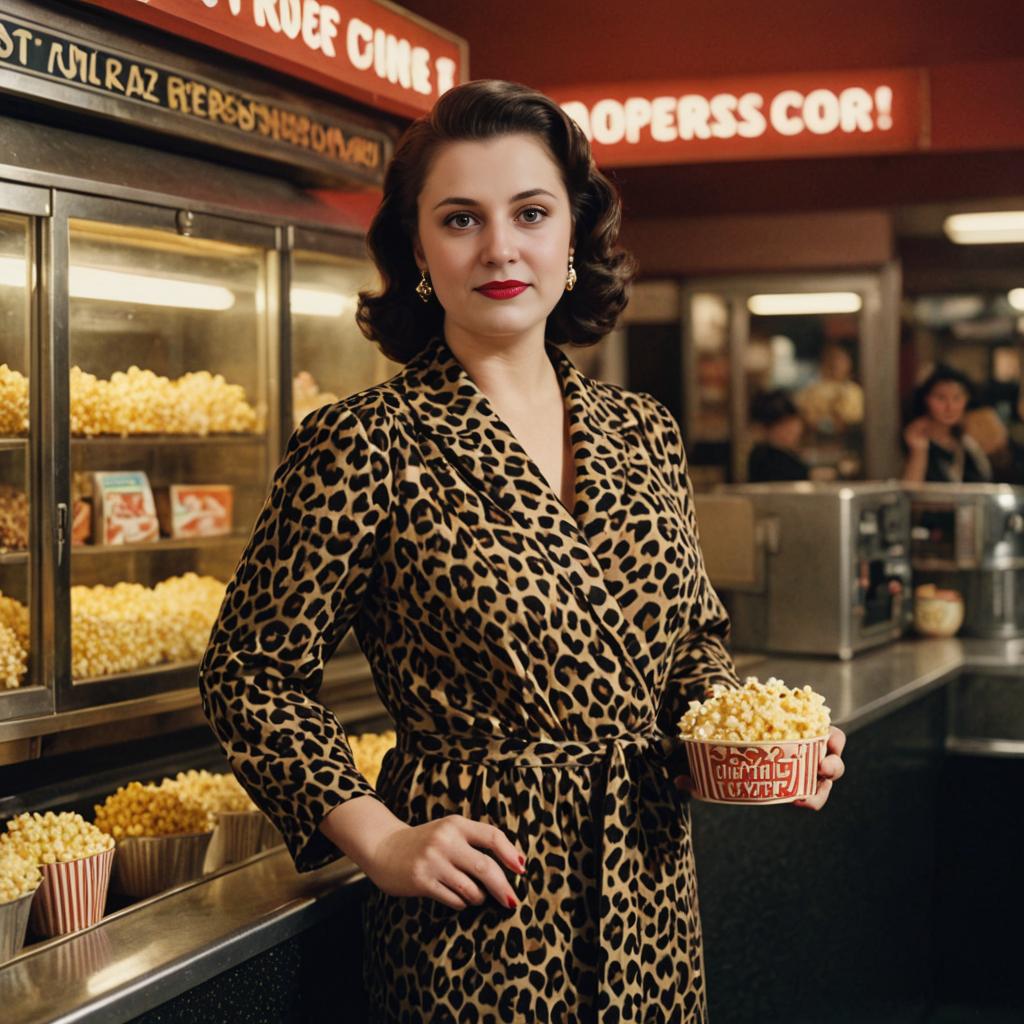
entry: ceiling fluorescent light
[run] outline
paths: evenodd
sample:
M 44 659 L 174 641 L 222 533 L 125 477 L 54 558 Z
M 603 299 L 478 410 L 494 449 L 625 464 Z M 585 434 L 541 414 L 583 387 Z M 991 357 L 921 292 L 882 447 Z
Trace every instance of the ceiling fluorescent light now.
M 1008 294 L 1008 300 L 1011 306 L 1016 310 L 1024 312 L 1024 287 L 1012 289 Z
M 221 286 L 180 279 L 168 278 L 82 266 L 70 266 L 70 296 L 77 298 L 128 303 L 136 305 L 146 305 L 220 311 L 232 308 L 237 300 L 233 292 Z M 24 287 L 27 276 L 25 260 L 0 256 L 0 286 Z
M 944 220 L 944 231 L 951 241 L 958 244 L 991 244 L 1024 243 L 1024 211 L 994 211 L 988 212 L 954 214 Z
M 235 303 L 235 293 L 221 286 L 186 280 L 115 271 L 84 266 L 70 266 L 70 295 L 75 298 L 120 302 L 134 304 L 220 311 L 230 309 Z
M 27 265 L 25 259 L 10 257 L 0 257 L 0 286 L 19 287 L 24 287 L 27 280 Z
M 862 306 L 861 296 L 854 292 L 810 292 L 786 294 L 760 294 L 749 297 L 746 304 L 753 315 L 764 316 L 802 315 L 858 312 Z
M 355 302 L 352 297 L 336 292 L 296 287 L 292 289 L 290 294 L 291 306 L 291 311 L 296 314 L 330 317 L 339 317 L 349 309 L 355 310 Z

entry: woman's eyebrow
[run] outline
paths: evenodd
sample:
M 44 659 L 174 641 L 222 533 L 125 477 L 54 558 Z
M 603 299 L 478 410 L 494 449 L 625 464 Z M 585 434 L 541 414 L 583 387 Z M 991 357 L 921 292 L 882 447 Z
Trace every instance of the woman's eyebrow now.
M 436 204 L 434 209 L 447 205 L 480 206 L 479 202 L 473 199 L 464 197 L 447 197 Z M 538 195 L 546 195 L 554 199 L 558 199 L 555 195 L 547 190 L 540 188 L 524 191 L 512 196 L 509 202 L 512 203 Z

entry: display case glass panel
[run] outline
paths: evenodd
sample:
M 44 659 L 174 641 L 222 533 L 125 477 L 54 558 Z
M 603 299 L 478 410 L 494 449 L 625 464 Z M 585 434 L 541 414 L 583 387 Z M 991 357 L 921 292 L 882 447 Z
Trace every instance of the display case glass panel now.
M 379 288 L 379 278 L 373 264 L 368 260 L 300 249 L 294 253 L 290 302 L 291 309 L 293 426 L 297 426 L 306 415 L 315 409 L 367 388 L 392 376 L 401 366 L 384 356 L 378 347 L 363 336 L 355 320 L 358 291 Z
M 859 342 L 859 317 L 857 313 L 831 313 L 788 315 L 751 315 L 744 357 L 746 392 L 752 405 L 766 392 L 783 392 L 797 409 L 799 426 L 788 436 L 801 460 L 807 465 L 810 478 L 821 480 L 852 479 L 864 476 L 864 396 L 858 364 Z M 766 438 L 765 428 L 753 422 L 743 436 L 754 441 Z
M 71 681 L 78 685 L 121 677 L 131 681 L 172 673 L 199 663 L 230 578 L 265 497 L 269 475 L 268 416 L 274 406 L 267 324 L 267 257 L 263 249 L 175 235 L 171 232 L 72 219 L 69 224 L 69 394 L 71 529 Z
M 31 330 L 30 302 L 33 268 L 31 241 L 31 219 L 23 216 L 0 214 L 0 696 L 41 685 L 41 675 L 31 656 L 34 627 L 31 616 L 33 575 L 30 553 L 31 494 L 29 408 L 29 390 Z M 0 698 L 0 722 L 10 716 L 5 701 Z

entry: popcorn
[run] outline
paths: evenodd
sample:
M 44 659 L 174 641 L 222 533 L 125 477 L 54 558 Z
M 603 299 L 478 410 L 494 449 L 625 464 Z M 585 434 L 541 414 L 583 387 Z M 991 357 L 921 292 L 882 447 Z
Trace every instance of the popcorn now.
M 0 854 L 13 852 L 37 865 L 45 864 L 64 863 L 101 853 L 114 847 L 113 840 L 75 812 L 30 813 L 26 812 L 6 822 L 7 831 L 0 835 Z
M 203 371 L 187 373 L 175 381 L 134 365 L 126 371 L 115 372 L 109 380 L 102 380 L 74 365 L 70 372 L 70 407 L 71 433 L 77 436 L 112 435 L 126 436 L 162 433 L 206 436 L 211 433 L 255 433 L 264 430 L 262 418 L 246 399 L 244 387 L 227 382 L 222 375 Z M 0 398 L 4 394 L 3 378 L 0 374 Z
M 394 730 L 388 730 L 381 733 L 364 733 L 347 737 L 354 756 L 356 768 L 367 780 L 371 785 L 375 785 L 385 753 L 396 744 L 396 734 Z
M 8 846 L 0 849 L 0 904 L 11 902 L 26 896 L 35 891 L 41 882 L 41 874 L 37 865 L 33 859 Z
M 29 394 L 29 379 L 5 363 L 0 363 L 0 436 L 22 436 L 28 434 Z
M 116 840 L 128 837 L 178 835 L 212 831 L 215 824 L 213 816 L 204 808 L 186 801 L 172 789 L 135 781 L 121 787 L 102 804 L 95 806 L 96 827 Z
M 150 588 L 137 583 L 121 582 L 113 586 L 98 585 L 92 586 L 76 585 L 71 587 L 72 623 L 72 678 L 77 679 L 127 672 L 163 663 L 199 659 L 202 655 L 225 595 L 226 584 L 214 578 L 189 572 L 163 581 Z M 3 668 L 3 638 L 0 634 L 0 672 Z M 4 620 L 0 610 L 0 626 Z
M 180 772 L 173 778 L 166 778 L 161 781 L 160 788 L 173 793 L 185 803 L 195 806 L 211 814 L 222 812 L 255 812 L 259 810 L 235 777 L 229 773 L 214 773 L 204 770 L 190 770 L 186 772 Z
M 712 694 L 705 702 L 692 701 L 679 722 L 680 734 L 684 739 L 726 742 L 750 742 L 812 738 L 827 735 L 830 724 L 829 709 L 824 703 L 825 698 L 808 687 L 790 689 L 779 679 L 771 677 L 764 685 L 752 676 L 746 679 L 743 687 L 737 689 L 715 684 L 711 687 Z

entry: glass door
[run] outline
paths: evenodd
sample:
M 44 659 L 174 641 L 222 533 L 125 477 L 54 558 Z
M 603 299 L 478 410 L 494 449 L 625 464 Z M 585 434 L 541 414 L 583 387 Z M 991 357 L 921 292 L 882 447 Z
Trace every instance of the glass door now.
M 0 183 L 0 724 L 31 715 L 53 711 L 52 668 L 41 654 L 46 647 L 40 634 L 39 538 L 34 513 L 42 504 L 38 490 L 41 451 L 39 402 L 42 335 L 45 328 L 39 288 L 49 209 L 49 194 L 44 190 Z
M 61 255 L 56 292 L 62 297 L 55 359 L 59 507 L 68 527 L 58 549 L 58 618 L 70 624 L 59 652 L 58 704 L 61 710 L 195 686 L 195 672 L 230 579 L 262 503 L 279 449 L 277 309 L 270 309 L 278 289 L 269 285 L 277 269 L 274 228 L 181 211 L 61 195 L 56 210 L 56 248 Z
M 699 462 L 701 451 L 716 452 L 718 480 L 794 479 L 803 474 L 810 480 L 878 479 L 896 475 L 898 459 L 898 388 L 899 273 L 894 266 L 876 273 L 846 274 L 767 275 L 688 282 L 683 291 L 687 440 Z M 710 480 L 716 473 L 705 467 L 696 474 Z

